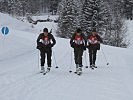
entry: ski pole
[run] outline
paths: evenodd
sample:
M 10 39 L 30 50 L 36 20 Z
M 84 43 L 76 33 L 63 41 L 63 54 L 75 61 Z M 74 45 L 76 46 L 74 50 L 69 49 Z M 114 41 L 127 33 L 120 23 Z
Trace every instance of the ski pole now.
M 86 65 L 85 68 L 88 68 L 87 61 L 87 51 L 85 51 L 85 61 Z
M 108 65 L 109 65 L 109 61 L 108 63 L 106 56 L 102 47 L 101 47 L 103 55 L 107 64 Z
M 72 72 L 71 68 L 72 70 L 72 49 L 71 52 L 71 60 L 70 64 L 71 64 L 69 67 L 69 72 L 71 73 Z
M 39 49 L 38 52 L 38 68 L 40 71 L 39 62 L 40 59 L 39 54 Z
M 54 51 L 53 50 L 53 55 L 56 66 L 55 68 L 59 68 L 57 65 L 57 61 L 56 60 Z

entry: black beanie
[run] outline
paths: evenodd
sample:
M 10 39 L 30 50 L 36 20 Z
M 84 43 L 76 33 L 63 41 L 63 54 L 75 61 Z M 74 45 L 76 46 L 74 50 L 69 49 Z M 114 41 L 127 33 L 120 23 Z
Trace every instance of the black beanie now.
M 48 30 L 49 29 L 45 28 L 44 27 L 43 32 L 48 32 Z
M 82 33 L 82 31 L 79 27 L 76 31 L 78 33 Z

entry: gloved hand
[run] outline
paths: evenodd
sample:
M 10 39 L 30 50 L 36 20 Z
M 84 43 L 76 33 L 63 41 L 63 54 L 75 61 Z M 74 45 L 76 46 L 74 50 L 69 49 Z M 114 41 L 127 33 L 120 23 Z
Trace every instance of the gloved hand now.
M 87 45 L 86 48 L 89 48 L 89 45 Z
M 74 43 L 71 43 L 71 47 L 74 48 Z
M 52 47 L 55 45 L 51 44 L 51 48 Z
M 50 44 L 49 47 L 51 48 L 55 45 L 52 44 Z
M 83 49 L 86 50 L 86 46 L 84 46 Z
M 43 48 L 40 46 L 35 47 L 40 50 Z
M 41 46 L 39 47 L 43 46 L 42 42 L 38 42 L 37 45 L 37 46 Z
M 71 44 L 71 47 L 74 48 L 74 44 Z

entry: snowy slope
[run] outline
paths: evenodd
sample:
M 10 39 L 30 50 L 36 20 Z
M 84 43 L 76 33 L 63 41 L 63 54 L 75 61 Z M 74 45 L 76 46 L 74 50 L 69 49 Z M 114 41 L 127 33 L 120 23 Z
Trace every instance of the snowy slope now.
M 53 28 L 53 35 L 56 28 L 54 23 L 41 23 L 37 24 L 33 30 L 27 24 L 19 22 L 12 18 L 7 15 L 0 14 L 0 21 L 5 23 L 0 25 L 8 24 L 5 18 L 5 22 L 1 18 L 5 17 L 10 18 L 15 22 L 10 24 L 11 28 L 10 29 L 10 34 L 4 38 L 1 34 L 0 37 L 0 100 L 132 100 L 133 98 L 133 85 L 132 87 L 133 81 L 132 79 L 133 75 L 133 66 L 132 68 L 133 62 L 132 63 L 133 56 L 132 49 L 124 49 L 108 46 L 102 45 L 102 49 L 98 53 L 98 57 L 97 61 L 98 69 L 94 70 L 83 68 L 83 76 L 78 76 L 73 73 L 70 74 L 69 71 L 70 69 L 75 70 L 73 56 L 73 50 L 70 48 L 68 39 L 61 39 L 56 37 L 57 43 L 53 50 L 53 55 L 55 56 L 58 67 L 59 65 L 59 69 L 55 69 L 56 63 L 53 57 L 53 67 L 50 73 L 45 76 L 38 74 L 39 70 L 38 65 L 38 51 L 35 49 L 36 45 L 36 39 L 39 33 L 44 27 L 48 27 L 49 29 Z M 89 64 L 88 59 L 88 51 L 85 51 L 83 59 L 84 65 L 86 65 L 85 56 L 87 56 L 87 64 Z M 106 65 L 106 61 L 103 54 L 103 50 L 110 65 L 108 66 Z M 13 26 L 20 26 L 19 28 L 11 27 Z

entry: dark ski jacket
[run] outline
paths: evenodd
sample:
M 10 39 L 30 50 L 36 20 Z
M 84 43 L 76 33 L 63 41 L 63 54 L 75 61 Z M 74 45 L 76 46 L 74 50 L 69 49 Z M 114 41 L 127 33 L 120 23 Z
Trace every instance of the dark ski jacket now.
M 37 41 L 37 49 L 40 49 L 38 50 L 45 48 L 52 48 L 56 43 L 56 41 L 54 37 L 51 33 L 48 33 L 48 37 L 47 35 L 49 43 L 50 44 L 46 45 L 39 41 L 43 40 L 44 36 L 45 37 L 44 33 L 42 33 L 38 36 Z M 52 39 L 52 44 L 51 42 Z
M 77 33 L 74 33 L 70 40 L 70 44 L 72 48 L 81 47 L 85 47 L 86 49 L 87 44 L 87 40 L 84 34 L 82 32 L 81 36 L 83 39 L 84 43 L 80 45 L 77 45 L 74 41 L 76 34 Z
M 94 44 L 92 44 L 89 42 L 89 38 L 94 35 L 91 34 L 90 35 L 89 34 L 87 38 L 88 42 L 88 47 L 87 45 L 88 49 L 100 50 L 100 43 L 103 43 L 103 41 L 101 37 L 97 34 L 95 36 L 97 39 L 98 43 Z

